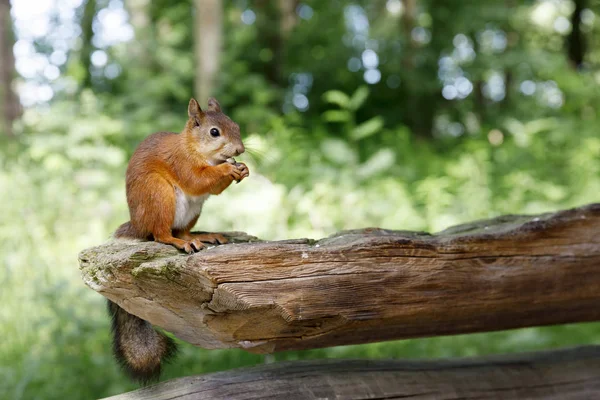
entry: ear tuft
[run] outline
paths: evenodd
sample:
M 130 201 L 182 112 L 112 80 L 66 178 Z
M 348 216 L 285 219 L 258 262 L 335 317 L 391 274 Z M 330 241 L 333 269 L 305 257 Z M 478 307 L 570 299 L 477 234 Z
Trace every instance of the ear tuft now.
M 214 98 L 212 97 L 208 99 L 208 110 L 210 111 L 217 112 L 221 112 L 221 108 L 219 102 Z
M 188 114 L 189 118 L 195 118 L 200 119 L 201 116 L 203 112 L 198 103 L 194 98 L 191 98 L 189 102 L 188 109 Z

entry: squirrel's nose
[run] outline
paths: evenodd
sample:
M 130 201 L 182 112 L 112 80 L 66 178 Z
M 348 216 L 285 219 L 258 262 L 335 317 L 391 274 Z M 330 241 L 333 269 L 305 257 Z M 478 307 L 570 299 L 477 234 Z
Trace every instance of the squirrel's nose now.
M 236 156 L 240 155 L 240 154 L 244 153 L 245 149 L 244 145 L 242 144 L 240 144 L 236 149 Z

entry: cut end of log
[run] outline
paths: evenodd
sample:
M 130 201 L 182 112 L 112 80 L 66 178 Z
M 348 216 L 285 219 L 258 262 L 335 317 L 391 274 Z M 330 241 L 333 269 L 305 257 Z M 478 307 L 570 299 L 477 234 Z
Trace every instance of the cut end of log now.
M 79 257 L 83 280 L 90 287 L 132 313 L 173 333 L 181 339 L 205 348 L 242 348 L 252 352 L 263 353 L 425 336 L 487 331 L 541 325 L 600 320 L 600 203 L 579 208 L 534 216 L 508 216 L 456 226 L 435 234 L 371 228 L 341 232 L 321 240 L 299 239 L 280 241 L 264 241 L 240 232 L 225 233 L 233 243 L 212 247 L 192 255 L 186 255 L 171 246 L 158 243 L 118 239 L 83 251 Z

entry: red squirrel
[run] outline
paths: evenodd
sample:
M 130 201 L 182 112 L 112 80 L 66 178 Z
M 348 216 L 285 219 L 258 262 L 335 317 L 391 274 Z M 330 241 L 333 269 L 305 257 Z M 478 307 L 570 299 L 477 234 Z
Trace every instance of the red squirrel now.
M 199 218 L 204 201 L 211 195 L 219 195 L 235 180 L 240 181 L 250 174 L 246 164 L 228 161 L 245 151 L 240 135 L 240 127 L 223 113 L 217 99 L 209 98 L 207 111 L 203 111 L 193 97 L 188 104 L 188 121 L 181 133 L 165 132 L 154 133 L 141 142 L 130 159 L 126 174 L 126 194 L 131 220 L 121 225 L 113 235 L 117 238 L 133 238 L 151 240 L 171 245 L 190 254 L 205 247 L 204 243 L 226 243 L 227 239 L 223 235 L 214 233 L 193 234 L 189 233 Z M 113 349 L 116 358 L 133 379 L 145 383 L 159 379 L 161 364 L 176 353 L 176 344 L 168 337 L 156 331 L 148 322 L 128 313 L 110 300 L 107 306 L 112 317 Z

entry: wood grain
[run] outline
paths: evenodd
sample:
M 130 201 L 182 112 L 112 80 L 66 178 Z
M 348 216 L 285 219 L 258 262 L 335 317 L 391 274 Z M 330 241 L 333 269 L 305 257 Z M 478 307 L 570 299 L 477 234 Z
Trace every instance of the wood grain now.
M 156 400 L 181 400 L 222 399 L 233 400 L 274 399 L 299 400 L 334 399 L 357 400 L 368 399 L 463 400 L 467 399 L 504 400 L 585 400 L 600 398 L 600 347 L 591 346 L 557 351 L 473 359 L 436 361 L 325 360 L 288 362 L 171 380 L 160 384 L 109 398 L 115 400 L 151 399 Z
M 600 320 L 600 204 L 591 204 L 580 208 L 536 216 L 507 216 L 458 226 L 436 234 L 370 229 L 348 231 L 317 241 L 305 239 L 265 242 L 241 233 L 229 233 L 236 243 L 215 247 L 190 256 L 182 254 L 172 247 L 156 243 L 116 240 L 80 253 L 80 264 L 84 281 L 92 288 L 127 310 L 193 344 L 207 348 L 241 348 L 258 353 L 303 349 L 416 337 L 486 331 L 542 325 Z

